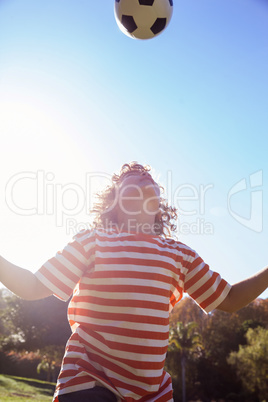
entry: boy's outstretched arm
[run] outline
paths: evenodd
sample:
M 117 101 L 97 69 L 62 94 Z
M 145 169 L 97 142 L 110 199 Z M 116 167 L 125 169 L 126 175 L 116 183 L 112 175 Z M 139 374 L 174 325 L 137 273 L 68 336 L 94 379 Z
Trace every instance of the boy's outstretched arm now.
M 231 289 L 229 293 L 225 299 L 217 308 L 217 309 L 232 313 L 244 307 L 258 297 L 261 293 L 267 289 L 268 285 L 268 266 L 261 271 L 250 277 L 242 281 L 232 285 Z
M 34 273 L 28 270 L 17 266 L 11 263 L 0 256 L 0 281 L 11 291 L 18 296 L 24 299 L 29 300 L 35 300 L 44 298 L 52 295 L 52 291 L 43 285 L 37 278 Z

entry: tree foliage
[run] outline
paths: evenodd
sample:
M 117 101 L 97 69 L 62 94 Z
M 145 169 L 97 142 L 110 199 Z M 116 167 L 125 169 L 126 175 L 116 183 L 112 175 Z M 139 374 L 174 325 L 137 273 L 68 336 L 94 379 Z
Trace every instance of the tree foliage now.
M 236 375 L 235 367 L 227 362 L 227 358 L 232 351 L 237 352 L 239 349 L 239 345 L 246 345 L 247 341 L 246 334 L 249 328 L 253 329 L 259 326 L 268 329 L 268 299 L 264 300 L 258 299 L 246 307 L 236 313 L 230 314 L 217 310 L 209 314 L 204 313 L 196 303 L 190 297 L 185 297 L 182 301 L 175 306 L 170 318 L 170 326 L 171 330 L 178 321 L 182 322 L 184 325 L 191 321 L 196 322 L 198 331 L 202 338 L 203 349 L 201 354 L 193 361 L 190 358 L 187 363 L 186 380 L 186 392 L 189 398 L 195 399 L 207 400 L 226 398 L 227 401 L 233 398 L 240 401 L 244 401 L 257 400 L 251 395 L 249 390 L 245 391 L 240 380 Z M 175 401 L 181 401 L 181 385 L 179 379 L 181 375 L 181 369 L 180 360 L 173 350 L 168 352 L 166 368 L 172 374 L 175 398 Z
M 41 358 L 41 360 L 37 367 L 37 373 L 42 373 L 42 371 L 46 373 L 46 381 L 52 382 L 56 382 L 57 376 L 57 369 L 61 364 L 61 363 L 65 348 L 62 346 L 49 345 L 51 346 L 45 346 L 41 351 L 40 349 L 39 354 Z
M 238 376 L 241 380 L 245 389 L 257 394 L 260 400 L 264 400 L 267 396 L 268 384 L 268 330 L 261 327 L 254 328 L 256 329 L 249 328 L 246 334 L 247 344 L 245 345 L 239 345 L 239 350 L 235 352 L 231 352 L 228 359 L 228 363 L 234 366 Z
M 194 322 L 189 322 L 185 324 L 178 322 L 175 326 L 173 325 L 170 329 L 169 346 L 170 350 L 175 350 L 182 356 L 188 357 L 188 356 L 196 354 L 200 354 L 202 347 L 201 337 L 197 327 L 198 327 L 198 324 Z
M 56 345 L 60 346 L 65 344 L 70 334 L 70 329 L 67 318 L 67 304 L 64 303 L 52 296 L 42 300 L 32 301 L 23 300 L 11 294 L 4 296 L 5 307 L 1 313 L 1 322 L 5 329 L 5 336 L 2 336 L 1 343 L 2 350 L 13 350 L 11 349 L 33 351 L 49 345 Z
M 0 365 L 0 371 L 7 373 L 5 374 L 24 375 L 28 372 L 33 377 L 36 371 L 40 374 L 39 377 L 50 381 L 55 381 L 58 374 L 59 369 L 64 352 L 66 342 L 71 333 L 67 318 L 67 304 L 53 297 L 48 298 L 36 301 L 26 301 L 19 298 L 8 291 L 4 289 L 0 293 L 0 327 L 1 331 L 0 340 L 1 359 L 6 363 Z
M 199 356 L 202 350 L 202 345 L 200 333 L 197 331 L 198 324 L 194 322 L 189 322 L 185 324 L 178 322 L 177 324 L 172 326 L 170 330 L 169 345 L 169 350 L 177 352 L 177 359 L 179 359 L 181 363 L 182 383 L 182 401 L 186 402 L 186 379 L 185 377 L 187 361 L 191 358 L 194 358 L 195 356 Z

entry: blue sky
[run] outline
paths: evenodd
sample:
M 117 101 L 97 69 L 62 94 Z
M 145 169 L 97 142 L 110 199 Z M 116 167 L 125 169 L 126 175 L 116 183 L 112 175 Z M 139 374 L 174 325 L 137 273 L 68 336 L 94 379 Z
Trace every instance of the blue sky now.
M 123 163 L 134 160 L 151 165 L 160 183 L 167 187 L 167 198 L 180 209 L 178 238 L 198 251 L 211 267 L 233 284 L 267 265 L 268 213 L 267 143 L 268 125 L 268 3 L 264 0 L 174 0 L 173 17 L 167 29 L 156 38 L 146 41 L 134 40 L 122 34 L 114 19 L 114 1 L 91 1 L 49 0 L 45 2 L 10 0 L 1 0 L 0 5 L 0 128 L 3 139 L 1 162 L 1 244 L 3 257 L 34 271 L 48 258 L 64 245 L 88 218 L 86 211 L 92 202 L 92 193 L 106 185 L 108 175 L 119 170 Z M 268 290 L 261 296 L 268 297 Z

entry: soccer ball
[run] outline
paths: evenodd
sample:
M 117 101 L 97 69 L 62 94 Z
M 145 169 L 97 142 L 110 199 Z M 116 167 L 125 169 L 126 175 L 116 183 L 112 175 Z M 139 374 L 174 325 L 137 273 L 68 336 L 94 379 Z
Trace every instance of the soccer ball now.
M 121 31 L 128 36 L 138 39 L 150 39 L 160 34 L 167 26 L 171 19 L 173 10 L 173 0 L 115 0 L 115 15 L 116 21 Z

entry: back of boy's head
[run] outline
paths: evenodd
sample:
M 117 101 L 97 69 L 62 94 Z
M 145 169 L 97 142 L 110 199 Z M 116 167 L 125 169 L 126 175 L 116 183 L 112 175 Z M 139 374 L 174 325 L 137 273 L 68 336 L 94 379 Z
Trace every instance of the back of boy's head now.
M 120 172 L 119 174 L 114 174 L 112 177 L 112 182 L 116 184 L 122 181 L 125 176 L 129 173 L 136 172 L 140 174 L 147 173 L 151 171 L 151 167 L 148 165 L 142 165 L 134 161 L 127 164 L 125 164 L 121 167 Z
M 96 216 L 93 222 L 93 227 L 97 228 L 100 227 L 106 227 L 104 228 L 112 227 L 117 225 L 116 207 L 117 188 L 118 184 L 122 181 L 125 176 L 131 172 L 136 172 L 140 174 L 147 173 L 147 175 L 151 171 L 151 167 L 148 165 L 142 165 L 135 161 L 124 164 L 121 168 L 119 174 L 113 174 L 111 185 L 106 187 L 102 192 L 97 194 L 98 200 L 95 204 L 91 212 Z M 154 232 L 158 235 L 162 235 L 165 237 L 170 237 L 172 236 L 171 232 L 176 230 L 176 225 L 171 222 L 177 218 L 177 212 L 176 208 L 169 206 L 167 202 L 164 198 L 160 197 L 159 211 L 155 218 Z M 159 185 L 160 190 L 164 191 L 163 187 Z

